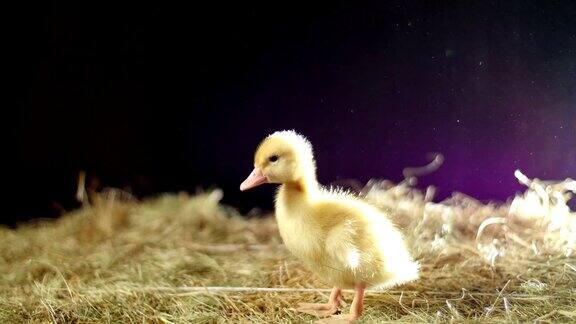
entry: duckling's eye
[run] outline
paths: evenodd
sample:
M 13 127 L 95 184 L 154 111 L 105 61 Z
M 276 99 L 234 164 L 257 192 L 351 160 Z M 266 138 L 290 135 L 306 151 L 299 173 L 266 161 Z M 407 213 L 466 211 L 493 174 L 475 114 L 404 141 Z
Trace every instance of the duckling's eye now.
M 277 161 L 278 161 L 279 158 L 278 155 L 274 155 L 270 156 L 268 160 L 273 163 Z

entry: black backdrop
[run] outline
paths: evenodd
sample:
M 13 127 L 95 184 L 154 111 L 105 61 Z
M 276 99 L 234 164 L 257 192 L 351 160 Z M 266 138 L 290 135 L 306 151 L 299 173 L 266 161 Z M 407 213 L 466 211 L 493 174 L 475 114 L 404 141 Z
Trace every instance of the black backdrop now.
M 279 3 L 234 2 L 205 4 L 177 3 L 95 3 L 58 1 L 34 6 L 21 5 L 13 11 L 6 46 L 17 105 L 7 107 L 5 115 L 9 136 L 5 146 L 7 207 L 1 221 L 8 223 L 35 217 L 49 217 L 76 206 L 73 198 L 78 171 L 85 170 L 104 185 L 129 188 L 140 197 L 166 191 L 193 190 L 198 187 L 223 187 L 226 202 L 246 211 L 255 206 L 271 208 L 271 187 L 240 194 L 237 186 L 250 171 L 255 144 L 265 135 L 279 129 L 296 129 L 311 138 L 317 152 L 320 181 L 327 183 L 347 177 L 364 181 L 374 177 L 400 180 L 402 167 L 425 164 L 427 152 L 442 152 L 447 163 L 435 173 L 421 179 L 421 185 L 436 184 L 440 189 L 440 199 L 456 189 L 483 199 L 504 199 L 521 189 L 511 174 L 517 168 L 540 178 L 576 177 L 576 3 L 572 1 L 503 1 L 463 2 L 403 1 Z

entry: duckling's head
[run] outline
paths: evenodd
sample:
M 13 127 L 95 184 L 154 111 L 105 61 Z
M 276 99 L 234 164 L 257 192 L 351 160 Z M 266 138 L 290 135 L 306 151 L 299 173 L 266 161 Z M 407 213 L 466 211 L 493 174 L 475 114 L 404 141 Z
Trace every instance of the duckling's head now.
M 256 151 L 254 161 L 254 169 L 248 177 L 240 186 L 240 190 L 244 191 L 264 183 L 293 184 L 304 187 L 316 183 L 315 163 L 310 142 L 303 136 L 293 131 L 280 131 L 272 134 L 267 137 L 261 142 Z

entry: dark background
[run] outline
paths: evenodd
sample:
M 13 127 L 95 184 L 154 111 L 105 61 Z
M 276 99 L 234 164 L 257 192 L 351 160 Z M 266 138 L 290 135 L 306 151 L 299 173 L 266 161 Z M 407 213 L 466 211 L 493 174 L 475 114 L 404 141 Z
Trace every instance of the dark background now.
M 203 4 L 148 3 L 90 3 L 79 1 L 22 5 L 9 13 L 11 20 L 4 48 L 9 55 L 11 95 L 16 97 L 16 105 L 7 105 L 4 116 L 9 139 L 4 147 L 6 209 L 0 221 L 7 223 L 38 217 L 49 217 L 77 206 L 73 199 L 78 171 L 85 170 L 102 185 L 128 188 L 140 197 L 161 192 L 223 187 L 225 202 L 246 211 L 256 206 L 268 209 L 272 206 L 272 187 L 240 193 L 237 186 L 252 169 L 252 152 L 262 137 L 276 130 L 295 129 L 309 137 L 316 149 L 320 181 L 326 184 L 340 179 L 388 178 L 399 182 L 403 167 L 425 165 L 427 152 L 442 152 L 447 162 L 436 172 L 420 179 L 420 185 L 437 184 L 440 199 L 457 190 L 482 199 L 504 200 L 521 189 L 512 173 L 518 167 L 530 176 L 553 180 L 576 176 L 576 1 L 483 1 L 435 2 L 431 1 L 315 2 L 242 2 Z

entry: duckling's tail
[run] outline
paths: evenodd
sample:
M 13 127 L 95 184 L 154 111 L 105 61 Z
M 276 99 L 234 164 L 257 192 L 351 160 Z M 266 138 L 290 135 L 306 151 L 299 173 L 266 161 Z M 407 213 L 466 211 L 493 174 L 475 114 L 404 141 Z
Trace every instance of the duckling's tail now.
M 393 272 L 394 276 L 384 282 L 377 285 L 374 289 L 379 290 L 383 289 L 387 289 L 419 279 L 420 264 L 415 261 L 410 260 L 401 265 L 402 270 Z
M 406 264 L 405 268 L 401 275 L 397 277 L 397 283 L 395 284 L 405 283 L 419 279 L 420 265 L 418 262 L 414 261 L 410 261 L 410 262 Z

